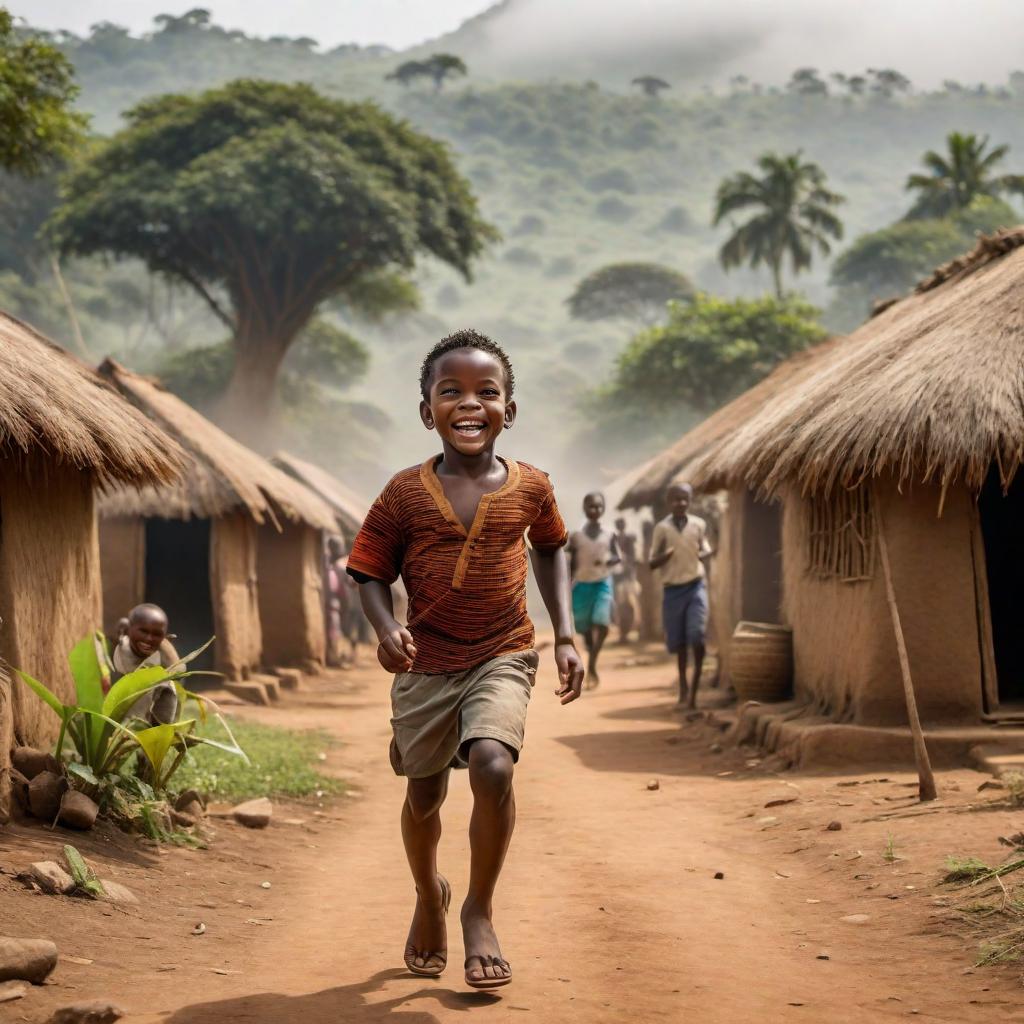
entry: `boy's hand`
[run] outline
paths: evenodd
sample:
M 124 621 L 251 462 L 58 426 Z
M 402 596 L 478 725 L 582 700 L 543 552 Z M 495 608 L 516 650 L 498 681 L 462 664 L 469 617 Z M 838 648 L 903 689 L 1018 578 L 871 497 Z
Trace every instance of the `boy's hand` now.
M 396 622 L 393 628 L 385 632 L 381 636 L 377 651 L 378 660 L 384 669 L 390 673 L 394 674 L 411 670 L 417 652 L 410 631 Z
M 584 677 L 584 667 L 581 659 L 573 643 L 558 643 L 555 648 L 555 658 L 561 686 L 555 691 L 560 700 L 560 704 L 565 705 L 575 700 L 580 696 Z

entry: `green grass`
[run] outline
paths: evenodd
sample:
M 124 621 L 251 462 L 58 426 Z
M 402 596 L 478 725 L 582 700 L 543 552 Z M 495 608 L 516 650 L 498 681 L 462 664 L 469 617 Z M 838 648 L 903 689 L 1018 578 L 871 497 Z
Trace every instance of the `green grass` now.
M 975 857 L 960 858 L 953 856 L 949 856 L 946 863 L 947 873 L 942 881 L 946 883 L 973 881 L 989 874 L 992 870 L 988 864 Z
M 181 765 L 174 777 L 174 786 L 179 792 L 192 787 L 213 800 L 236 801 L 262 796 L 297 798 L 309 797 L 321 793 L 335 794 L 343 790 L 343 783 L 319 771 L 320 756 L 334 742 L 327 733 L 317 730 L 287 730 L 279 727 L 233 721 L 231 727 L 238 742 L 250 759 L 251 765 L 240 758 L 210 747 L 201 746 L 193 749 L 190 759 Z M 209 732 L 213 735 L 217 729 L 211 725 Z

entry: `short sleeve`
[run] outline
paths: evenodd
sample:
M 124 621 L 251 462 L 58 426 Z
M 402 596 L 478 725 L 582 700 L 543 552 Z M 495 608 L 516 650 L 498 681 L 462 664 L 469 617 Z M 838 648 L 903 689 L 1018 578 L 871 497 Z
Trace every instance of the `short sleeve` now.
M 527 537 L 535 550 L 552 550 L 562 547 L 568 539 L 566 528 L 556 503 L 554 492 L 546 475 L 543 479 L 545 491 L 537 517 L 528 530 Z
M 380 496 L 375 500 L 353 542 L 347 561 L 346 572 L 358 581 L 362 578 L 374 579 L 389 584 L 393 583 L 400 574 L 404 550 L 402 532 L 390 507 L 390 488 L 386 487 Z

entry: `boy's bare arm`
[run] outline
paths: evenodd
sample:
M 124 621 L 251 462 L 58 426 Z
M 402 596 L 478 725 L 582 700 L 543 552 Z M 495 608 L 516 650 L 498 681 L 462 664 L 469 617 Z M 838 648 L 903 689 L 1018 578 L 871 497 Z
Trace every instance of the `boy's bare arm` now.
M 534 548 L 531 553 L 536 579 L 556 635 L 555 658 L 559 675 L 560 686 L 556 693 L 562 704 L 570 703 L 580 696 L 584 674 L 583 664 L 573 642 L 573 630 L 567 558 L 563 548 L 543 551 Z
M 371 579 L 358 585 L 361 605 L 379 640 L 377 655 L 379 661 L 386 671 L 397 673 L 411 670 L 416 654 L 416 650 L 411 633 L 395 619 L 390 587 L 381 581 Z

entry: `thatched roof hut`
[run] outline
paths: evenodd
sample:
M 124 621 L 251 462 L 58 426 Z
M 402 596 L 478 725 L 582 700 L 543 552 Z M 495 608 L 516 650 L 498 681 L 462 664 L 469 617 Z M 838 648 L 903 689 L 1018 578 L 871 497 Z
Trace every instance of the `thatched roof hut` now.
M 180 482 L 131 492 L 122 488 L 105 496 L 101 502 L 105 613 L 111 623 L 137 600 L 152 600 L 167 608 L 174 631 L 195 646 L 216 632 L 215 665 L 231 678 L 244 679 L 262 665 L 296 664 L 312 669 L 325 658 L 320 531 L 336 529 L 333 508 L 315 493 L 230 436 L 153 379 L 135 374 L 108 358 L 99 372 L 140 411 L 176 438 L 188 455 L 188 470 Z
M 12 685 L 8 666 L 22 668 L 45 682 L 68 702 L 74 688 L 65 659 L 73 644 L 101 624 L 100 562 L 94 508 L 94 492 L 99 487 L 173 485 L 180 473 L 185 458 L 177 443 L 131 406 L 93 372 L 28 325 L 0 311 L 0 663 L 0 823 L 6 818 L 9 800 L 9 751 L 14 744 L 45 745 L 55 737 L 54 716 L 20 685 Z
M 271 458 L 272 463 L 284 472 L 310 489 L 330 505 L 334 512 L 338 527 L 351 540 L 360 527 L 368 509 L 368 503 L 334 476 L 317 465 L 281 450 Z
M 682 469 L 698 487 L 728 489 L 730 525 L 724 536 L 712 605 L 725 638 L 740 617 L 781 621 L 793 628 L 795 698 L 828 719 L 881 729 L 905 724 L 900 672 L 877 554 L 877 534 L 884 529 L 912 672 L 925 725 L 980 724 L 984 716 L 1003 716 L 1024 698 L 1024 643 L 1020 581 L 1024 576 L 1024 474 L 1019 474 L 1024 438 L 1024 226 L 981 238 L 972 251 L 940 268 L 910 295 L 885 307 L 851 335 L 813 353 L 802 367 L 788 364 L 678 443 L 679 452 L 652 460 L 646 492 L 634 487 L 627 500 L 644 498 Z
M 855 486 L 869 477 L 893 476 L 899 483 L 937 482 L 943 491 L 958 482 L 980 492 L 994 461 L 1005 485 L 1014 478 L 1024 453 L 1024 227 L 981 238 L 971 252 L 940 268 L 908 297 L 887 307 L 839 344 L 805 376 L 781 389 L 776 397 L 699 459 L 694 469 L 698 479 L 707 486 L 740 481 L 753 488 L 773 492 L 786 480 L 794 480 L 807 492 Z

